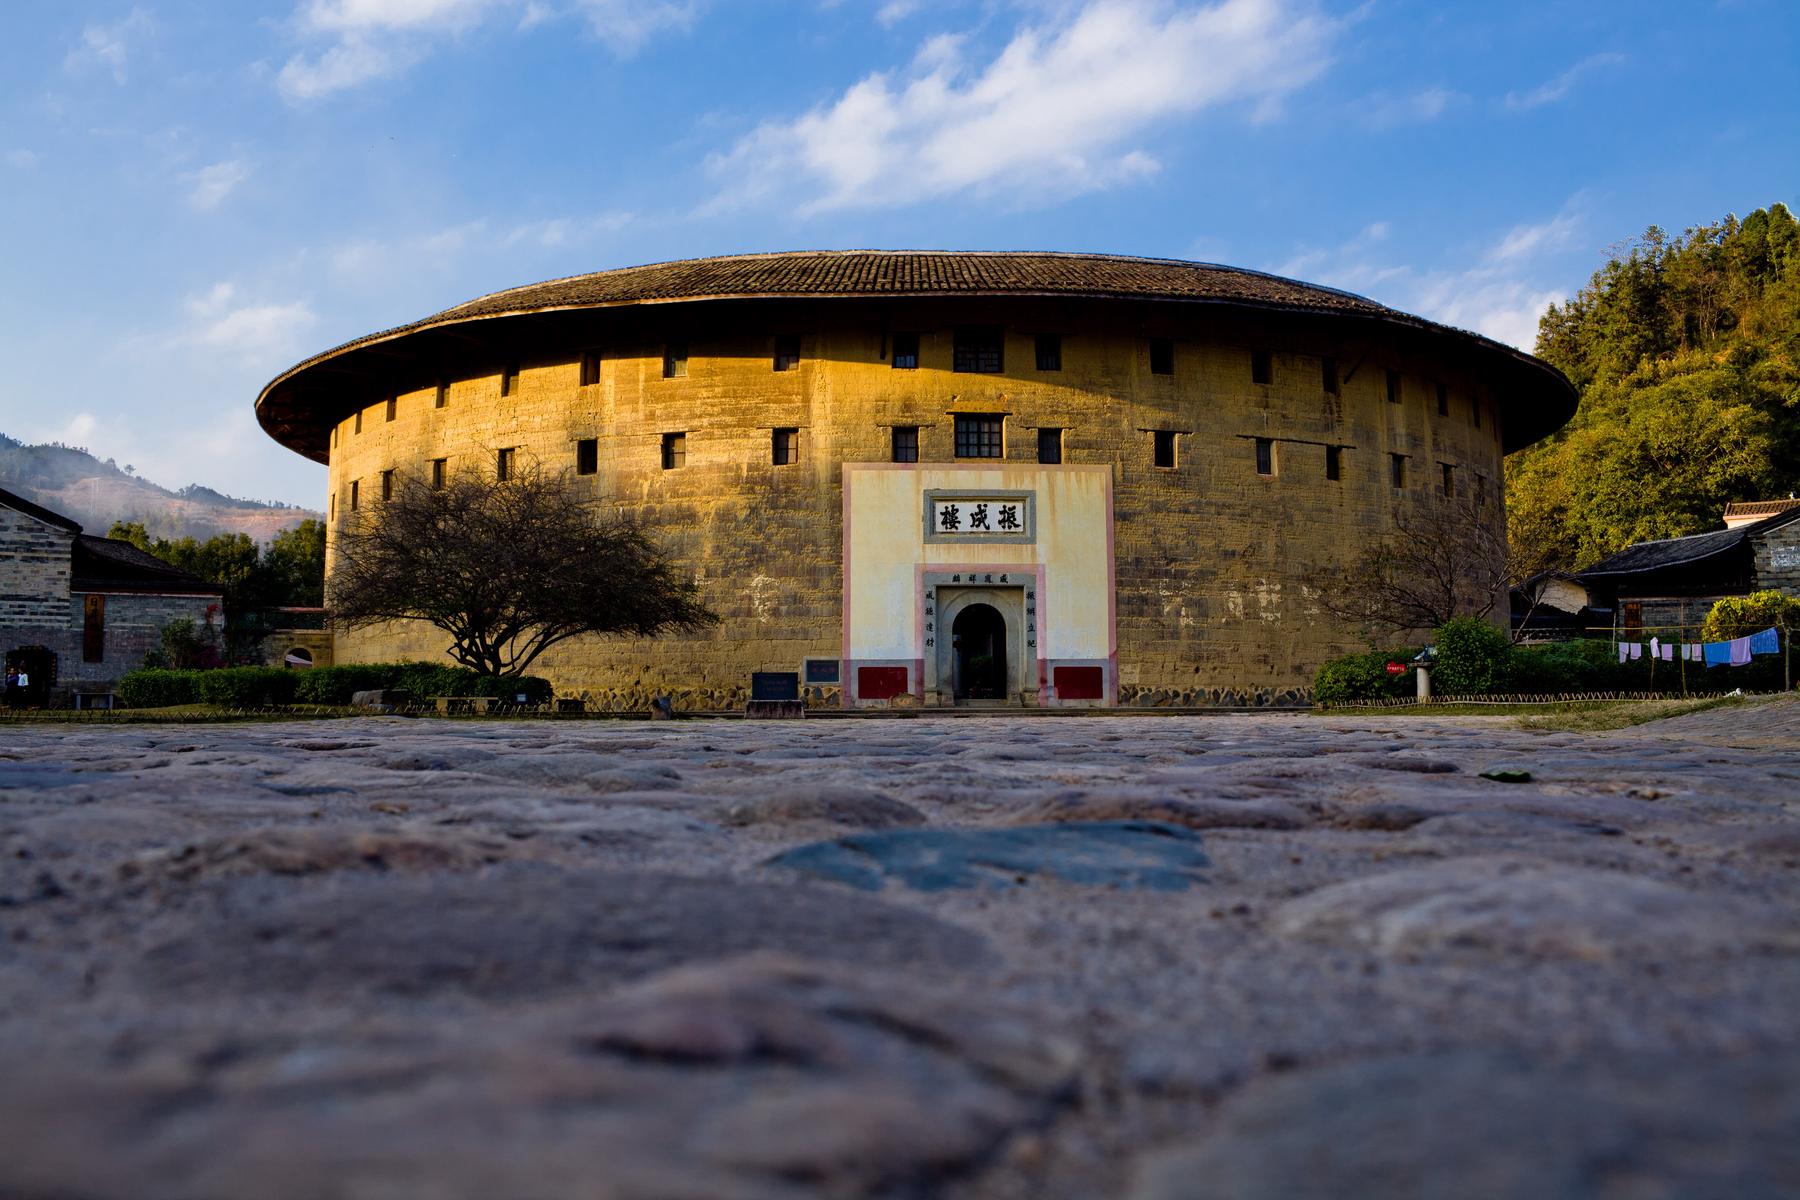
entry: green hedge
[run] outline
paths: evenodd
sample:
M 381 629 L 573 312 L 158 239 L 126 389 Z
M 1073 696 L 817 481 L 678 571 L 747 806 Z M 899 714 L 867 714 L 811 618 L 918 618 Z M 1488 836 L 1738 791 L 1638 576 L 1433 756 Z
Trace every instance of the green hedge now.
M 1313 694 L 1315 700 L 1322 703 L 1340 703 L 1345 701 L 1401 698 L 1415 694 L 1416 682 L 1410 662 L 1420 649 L 1411 647 L 1349 655 L 1326 662 L 1315 675 Z M 1391 660 L 1408 665 L 1408 670 L 1391 676 L 1385 668 Z
M 201 703 L 232 707 L 259 707 L 294 703 L 338 706 L 350 704 L 354 692 L 379 689 L 401 689 L 421 703 L 437 696 L 493 696 L 510 703 L 522 692 L 531 704 L 547 703 L 553 693 L 549 681 L 537 677 L 489 678 L 469 669 L 426 662 L 407 663 L 357 664 L 302 670 L 254 667 L 201 670 L 144 669 L 126 674 L 117 686 L 120 697 L 129 707 L 146 708 Z

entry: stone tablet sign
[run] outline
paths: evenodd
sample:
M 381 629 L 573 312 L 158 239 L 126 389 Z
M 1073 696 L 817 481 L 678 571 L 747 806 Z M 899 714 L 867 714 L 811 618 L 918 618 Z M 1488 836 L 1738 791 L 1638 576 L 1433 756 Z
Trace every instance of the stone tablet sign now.
M 753 672 L 751 687 L 751 699 L 755 701 L 794 701 L 799 699 L 799 680 L 797 672 Z
M 1035 541 L 1035 493 L 1028 491 L 960 491 L 926 490 L 924 509 L 924 533 L 926 542 L 1027 543 Z

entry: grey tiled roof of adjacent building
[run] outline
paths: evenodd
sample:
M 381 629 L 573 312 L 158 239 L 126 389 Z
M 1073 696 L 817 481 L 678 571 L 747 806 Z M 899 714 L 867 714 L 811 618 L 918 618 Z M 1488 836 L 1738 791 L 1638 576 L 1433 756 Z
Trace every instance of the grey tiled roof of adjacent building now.
M 1580 573 L 1581 578 L 1612 577 L 1643 573 L 1700 562 L 1736 548 L 1751 536 L 1800 519 L 1800 505 L 1758 521 L 1727 529 L 1675 538 L 1635 543 Z

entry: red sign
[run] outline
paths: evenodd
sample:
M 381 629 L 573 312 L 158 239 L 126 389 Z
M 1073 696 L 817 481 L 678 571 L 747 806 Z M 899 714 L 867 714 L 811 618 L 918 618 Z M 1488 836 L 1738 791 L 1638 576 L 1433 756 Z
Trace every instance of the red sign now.
M 1403 674 L 1406 669 L 1405 665 L 1396 661 L 1389 661 L 1386 665 L 1385 669 L 1388 674 L 1393 675 Z

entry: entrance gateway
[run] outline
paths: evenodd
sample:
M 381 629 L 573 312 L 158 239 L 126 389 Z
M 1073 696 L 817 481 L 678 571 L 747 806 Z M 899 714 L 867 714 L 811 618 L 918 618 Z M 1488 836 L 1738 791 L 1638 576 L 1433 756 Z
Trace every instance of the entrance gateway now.
M 844 466 L 844 705 L 1004 705 L 1111 704 L 1117 695 L 1111 520 L 1111 467 L 1090 465 L 878 464 Z

